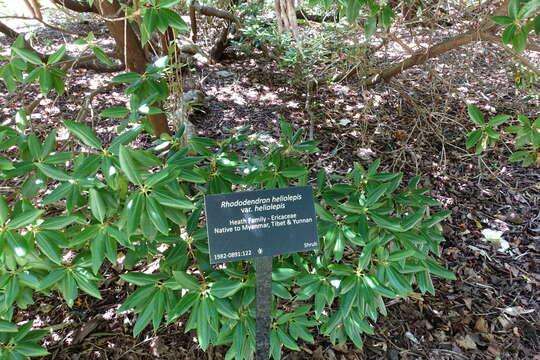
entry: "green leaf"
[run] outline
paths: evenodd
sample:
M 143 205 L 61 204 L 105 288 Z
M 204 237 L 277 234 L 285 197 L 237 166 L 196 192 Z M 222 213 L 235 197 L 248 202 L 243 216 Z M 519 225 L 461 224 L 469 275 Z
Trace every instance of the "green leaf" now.
M 527 47 L 527 35 L 528 37 L 527 31 L 523 30 L 513 36 L 512 40 L 512 44 L 513 50 L 519 54 L 523 52 Z
M 55 216 L 57 217 L 53 217 L 45 218 L 43 222 L 39 226 L 40 229 L 51 230 L 60 230 L 65 228 L 74 222 L 78 221 L 79 218 L 76 216 Z
M 98 60 L 99 60 L 107 65 L 112 66 L 114 65 L 114 63 L 105 53 L 99 46 L 92 46 L 92 51 Z
M 369 41 L 371 37 L 372 37 L 376 30 L 377 20 L 377 16 L 373 15 L 375 16 L 370 16 L 367 20 L 365 28 L 365 31 L 366 41 Z
M 121 168 L 124 172 L 130 181 L 135 184 L 141 186 L 142 182 L 141 178 L 136 168 L 132 158 L 129 150 L 123 146 L 119 146 L 119 160 Z
M 2 320 L 0 320 L 0 333 L 17 333 L 18 329 L 16 325 L 6 321 Z
M 307 175 L 308 171 L 306 168 L 302 167 L 288 167 L 290 168 L 283 169 L 281 172 L 282 175 L 289 178 L 299 178 L 305 175 Z
M 374 222 L 379 226 L 386 229 L 393 230 L 391 231 L 403 232 L 404 230 L 400 223 L 400 219 L 398 218 L 394 218 L 375 214 L 370 212 L 369 215 Z
M 283 281 L 288 280 L 298 275 L 300 273 L 299 272 L 291 268 L 277 268 L 279 269 L 274 269 L 272 272 L 272 280 L 275 281 Z
M 244 287 L 245 283 L 237 281 L 227 280 L 222 280 L 214 283 L 211 289 L 211 294 L 219 298 L 226 298 L 230 297 L 236 293 Z
M 130 110 L 124 107 L 112 107 L 103 111 L 98 115 L 102 117 L 113 118 L 123 118 L 130 114 Z
M 50 178 L 61 181 L 68 181 L 72 179 L 72 177 L 70 176 L 64 171 L 54 166 L 42 163 L 34 163 L 35 166 L 45 175 Z
M 490 18 L 492 21 L 500 25 L 504 25 L 503 26 L 512 24 L 513 23 L 513 19 L 507 16 L 495 16 Z
M 422 224 L 423 227 L 428 228 L 440 222 L 446 218 L 451 215 L 452 211 L 450 210 L 444 210 L 434 214 L 426 221 Z
M 406 250 L 402 250 L 394 252 L 392 252 L 389 256 L 387 260 L 389 262 L 397 262 L 407 258 L 415 255 L 416 251 L 412 249 L 408 249 Z
M 90 128 L 84 124 L 67 120 L 63 120 L 64 124 L 73 135 L 74 135 L 86 145 L 95 148 L 99 150 L 103 149 L 101 142 Z
M 48 58 L 47 64 L 50 65 L 54 64 L 62 60 L 66 52 L 66 49 L 64 45 L 58 49 L 55 53 L 51 54 Z
M 35 65 L 40 65 L 43 63 L 42 62 L 38 55 L 34 52 L 30 50 L 23 48 L 12 47 L 12 49 L 15 53 L 17 55 L 23 59 L 24 60 Z
M 139 226 L 144 202 L 144 196 L 141 192 L 137 192 L 132 195 L 128 200 L 126 207 L 127 221 L 127 231 L 129 235 L 135 232 Z
M 475 106 L 471 104 L 470 103 L 467 107 L 468 109 L 468 113 L 470 118 L 477 126 L 481 126 L 485 125 L 484 118 L 484 114 Z
M 0 156 L 0 170 L 10 170 L 14 169 L 13 163 L 9 160 L 6 158 L 2 156 Z
M 199 297 L 199 293 L 191 292 L 184 295 L 171 311 L 169 315 L 168 323 L 173 322 L 189 310 L 197 301 Z M 219 312 L 219 305 L 218 310 Z
M 134 336 L 138 336 L 150 322 L 152 318 L 158 297 L 159 292 L 157 290 L 153 295 L 151 299 L 144 307 L 142 312 L 139 316 L 135 325 L 133 328 L 133 332 Z
M 291 338 L 289 334 L 287 334 L 281 327 L 277 327 L 277 334 L 281 343 L 286 347 L 294 351 L 300 351 L 300 348 L 295 341 Z
M 131 272 L 129 273 L 120 275 L 121 278 L 133 284 L 140 286 L 152 285 L 156 285 L 159 281 L 161 277 L 157 274 L 148 274 L 140 272 Z
M 491 127 L 494 127 L 502 124 L 507 121 L 510 117 L 509 115 L 501 114 L 494 116 L 488 123 L 487 125 Z
M 158 4 L 158 7 L 161 9 L 166 8 L 170 8 L 175 6 L 181 1 L 179 0 L 160 0 Z
M 53 77 L 51 73 L 48 69 L 44 68 L 42 68 L 40 72 L 39 81 L 40 89 L 42 94 L 45 96 L 50 92 L 54 85 L 53 81 Z
M 191 275 L 188 274 L 183 271 L 174 271 L 173 274 L 174 278 L 178 284 L 182 286 L 183 289 L 185 289 L 193 291 L 198 291 L 200 287 L 200 283 L 199 282 L 196 278 Z
M 401 223 L 401 225 L 404 231 L 408 231 L 414 227 L 423 219 L 426 209 L 425 207 L 421 207 L 420 209 L 404 218 Z
M 188 26 L 180 16 L 180 15 L 171 10 L 162 8 L 158 13 L 159 15 L 157 16 L 162 16 L 170 27 L 175 29 L 181 32 L 186 32 L 189 28 Z
M 0 224 L 4 224 L 9 217 L 11 212 L 9 208 L 6 200 L 4 196 L 0 195 Z
M 473 147 L 477 144 L 483 133 L 481 129 L 477 129 L 469 133 L 466 142 L 466 148 L 469 149 Z
M 540 0 L 530 0 L 526 3 L 525 3 L 518 13 L 518 18 L 523 19 L 524 19 L 536 12 L 536 11 L 540 6 Z
M 26 210 L 21 214 L 12 219 L 7 225 L 7 229 L 18 229 L 28 225 L 35 222 L 40 215 L 44 212 L 43 210 L 33 209 L 29 209 L 31 210 Z
M 83 291 L 92 296 L 99 299 L 102 299 L 100 292 L 97 286 L 88 278 L 91 274 L 90 274 L 85 271 L 74 271 L 73 275 L 77 284 Z
M 520 0 L 510 0 L 510 2 L 508 6 L 508 15 L 510 18 L 517 19 L 518 17 L 518 12 L 520 5 Z
M 46 356 L 50 354 L 50 353 L 40 346 L 31 342 L 21 342 L 17 343 L 14 349 L 17 352 L 25 356 L 30 357 L 37 357 Z
M 508 45 L 509 44 L 511 43 L 514 36 L 514 34 L 517 28 L 515 24 L 513 24 L 509 26 L 503 31 L 502 38 L 503 43 Z
M 105 218 L 107 210 L 107 206 L 99 191 L 93 188 L 89 189 L 89 203 L 91 211 L 95 218 L 102 224 Z
M 116 76 L 111 79 L 111 82 L 116 83 L 131 83 L 136 81 L 140 79 L 141 75 L 135 72 L 129 72 L 127 73 L 121 74 Z
M 146 197 L 146 207 L 147 213 L 151 221 L 154 225 L 158 231 L 167 236 L 169 232 L 169 225 L 166 217 L 161 206 L 155 199 L 151 197 Z
M 157 200 L 161 205 L 172 208 L 183 210 L 191 210 L 195 209 L 195 206 L 192 201 L 191 201 L 184 196 L 176 195 L 169 193 L 164 190 L 153 190 L 151 196 Z
M 443 267 L 431 259 L 427 259 L 421 262 L 427 267 L 427 268 L 429 272 L 443 278 L 450 280 L 456 280 L 456 278 L 455 274 L 451 271 Z
M 53 240 L 40 231 L 36 234 L 37 240 L 36 242 L 39 249 L 53 262 L 58 265 L 62 265 L 62 262 L 60 254 L 60 250 L 57 245 L 53 241 Z

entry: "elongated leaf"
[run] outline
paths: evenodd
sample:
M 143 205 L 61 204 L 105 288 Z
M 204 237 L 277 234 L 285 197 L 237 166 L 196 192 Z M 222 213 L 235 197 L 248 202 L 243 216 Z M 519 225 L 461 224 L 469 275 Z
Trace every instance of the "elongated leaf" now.
M 379 226 L 386 229 L 393 230 L 391 231 L 403 232 L 404 230 L 400 223 L 400 219 L 379 215 L 373 213 L 369 213 L 369 215 L 374 222 Z
M 65 54 L 66 50 L 65 46 L 63 45 L 62 47 L 58 49 L 55 53 L 51 54 L 48 58 L 47 64 L 50 65 L 54 64 L 62 60 Z
M 466 148 L 469 149 L 473 147 L 477 144 L 483 133 L 481 129 L 477 129 L 469 133 L 466 142 Z
M 135 232 L 139 226 L 141 218 L 142 211 L 145 200 L 144 196 L 141 192 L 137 192 L 131 196 L 128 200 L 126 207 L 127 221 L 127 231 L 129 235 Z
M 137 185 L 141 185 L 142 181 L 140 176 L 136 168 L 130 153 L 128 149 L 123 146 L 119 146 L 119 157 L 120 165 L 122 169 L 128 178 L 131 182 Z
M 24 60 L 35 65 L 40 65 L 43 63 L 42 62 L 38 55 L 34 52 L 30 50 L 24 48 L 12 47 L 12 50 L 19 56 Z
M 46 356 L 50 354 L 50 353 L 40 346 L 31 342 L 21 342 L 17 343 L 14 349 L 17 352 L 25 356 L 30 357 L 37 357 Z
M 484 114 L 475 106 L 471 104 L 470 103 L 467 107 L 469 116 L 472 121 L 478 126 L 482 126 L 485 125 L 484 118 Z
M 62 262 L 60 254 L 60 250 L 56 244 L 51 239 L 41 232 L 38 232 L 36 236 L 37 238 L 37 244 L 40 250 L 52 261 L 56 264 L 61 265 Z
M 146 200 L 146 208 L 147 214 L 150 219 L 152 223 L 158 231 L 167 236 L 169 232 L 169 224 L 161 206 L 154 198 L 148 197 Z
M 219 298 L 226 298 L 230 297 L 236 293 L 244 287 L 245 283 L 237 281 L 227 280 L 221 280 L 215 283 L 214 283 L 211 289 L 211 294 Z
M 164 206 L 177 209 L 184 210 L 191 210 L 195 209 L 195 206 L 192 201 L 191 201 L 184 196 L 174 195 L 170 193 L 163 190 L 153 190 L 151 196 L 157 200 L 157 202 Z
M 5 333 L 15 333 L 19 330 L 18 329 L 16 325 L 6 321 L 2 320 L 0 320 L 0 333 L 4 332 Z
M 157 284 L 162 277 L 160 275 L 156 274 L 149 274 L 138 272 L 131 272 L 129 273 L 120 275 L 121 278 L 129 282 L 139 286 L 152 285 L 153 285 Z
M 130 114 L 130 110 L 124 107 L 112 107 L 103 111 L 98 115 L 102 117 L 113 118 L 123 118 Z
M 99 299 L 102 299 L 98 287 L 89 279 L 87 277 L 85 273 L 73 272 L 73 275 L 77 284 L 83 291 L 92 296 Z
M 103 198 L 99 191 L 93 188 L 89 190 L 89 202 L 91 211 L 94 216 L 99 222 L 103 223 L 106 216 L 107 207 Z
M 90 128 L 84 124 L 68 120 L 64 120 L 64 124 L 73 135 L 74 135 L 86 145 L 95 148 L 99 150 L 103 149 L 101 142 Z
M 137 73 L 133 72 L 130 72 L 122 74 L 113 77 L 111 81 L 115 83 L 131 83 L 136 81 L 140 79 L 141 75 Z
M 298 178 L 303 176 L 307 174 L 308 172 L 306 168 L 302 167 L 288 167 L 290 168 L 283 169 L 281 172 L 283 176 L 290 178 Z
M 188 274 L 183 271 L 174 271 L 173 274 L 175 279 L 178 284 L 182 286 L 182 288 L 193 291 L 197 291 L 198 290 L 200 286 L 199 282 L 196 278 L 191 275 Z
M 42 210 L 35 209 L 31 209 L 25 211 L 21 214 L 14 218 L 7 224 L 7 228 L 10 229 L 16 229 L 21 228 L 30 224 L 34 222 L 44 211 Z
M 41 163 L 34 163 L 35 166 L 44 174 L 48 177 L 56 180 L 63 181 L 68 181 L 72 179 L 72 177 L 70 176 L 64 171 L 52 165 L 45 164 Z
M 400 261 L 407 258 L 415 255 L 416 251 L 412 249 L 408 249 L 406 250 L 402 250 L 394 252 L 390 254 L 387 260 L 390 262 L 395 262 Z

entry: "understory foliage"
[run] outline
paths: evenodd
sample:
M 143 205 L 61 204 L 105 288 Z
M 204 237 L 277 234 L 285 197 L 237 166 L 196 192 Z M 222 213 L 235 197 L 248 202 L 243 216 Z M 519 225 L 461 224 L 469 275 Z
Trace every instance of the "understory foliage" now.
M 87 125 L 65 121 L 64 126 L 80 145 L 75 152 L 58 150 L 55 129 L 43 141 L 27 128 L 0 127 L 2 147 L 18 153 L 2 163 L 1 179 L 16 179 L 22 182 L 20 191 L 0 200 L 0 336 L 4 340 L 1 349 L 6 354 L 38 355 L 38 350 L 24 352 L 39 336 L 26 334 L 30 324 L 18 329 L 10 322 L 17 308 L 26 308 L 33 303 L 35 293 L 50 295 L 58 291 L 70 308 L 83 293 L 99 299 L 104 272 L 118 271 L 121 278 L 135 286 L 136 290 L 126 298 L 118 312 L 133 311 L 138 315 L 133 331 L 135 337 L 150 324 L 156 330 L 164 323 L 174 323 L 186 314 L 184 331 L 195 330 L 200 348 L 205 349 L 210 345 L 230 345 L 226 359 L 246 359 L 254 352 L 255 326 L 255 277 L 252 263 L 245 261 L 215 267 L 209 264 L 206 228 L 202 216 L 204 194 L 308 184 L 309 172 L 301 159 L 317 150 L 315 142 L 305 142 L 301 131 L 294 132 L 288 123 L 281 121 L 283 137 L 278 143 L 267 144 L 258 136 L 232 130 L 226 139 L 193 138 L 187 147 L 179 146 L 181 133 L 157 141 L 154 148 L 145 151 L 128 146 L 141 130 L 140 126 L 124 131 L 106 148 Z M 298 340 L 313 342 L 315 326 L 334 343 L 343 343 L 349 339 L 358 347 L 362 346 L 361 333 L 373 334 L 371 323 L 386 312 L 383 298 L 406 298 L 415 288 L 424 293 L 434 293 L 431 275 L 452 279 L 454 275 L 436 262 L 442 237 L 439 222 L 449 215 L 448 211 L 432 212 L 431 208 L 441 205 L 424 194 L 429 190 L 417 188 L 418 176 L 400 188 L 402 174 L 379 173 L 377 160 L 366 170 L 359 164 L 346 176 L 328 175 L 321 169 L 313 183 L 321 246 L 320 252 L 296 254 L 274 257 L 272 291 L 275 299 L 272 315 L 271 350 L 274 358 L 279 360 L 282 346 L 299 351 Z
M 533 121 L 520 113 L 517 117 L 517 124 L 508 126 L 504 129 L 506 133 L 514 134 L 513 142 L 516 151 L 507 159 L 511 162 L 520 162 L 524 166 L 528 166 L 536 164 L 540 164 L 540 116 Z M 509 115 L 500 114 L 495 116 L 486 122 L 485 116 L 478 108 L 473 105 L 469 105 L 468 110 L 469 116 L 473 122 L 478 128 L 470 132 L 467 137 L 466 144 L 467 149 L 475 148 L 476 155 L 484 151 L 495 146 L 501 137 L 496 128 L 511 119 Z

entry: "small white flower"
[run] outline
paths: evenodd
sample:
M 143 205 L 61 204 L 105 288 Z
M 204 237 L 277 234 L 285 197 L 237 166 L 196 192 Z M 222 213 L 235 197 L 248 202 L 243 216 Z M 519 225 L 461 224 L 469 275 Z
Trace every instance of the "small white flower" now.
M 490 229 L 483 229 L 481 232 L 484 237 L 484 239 L 482 240 L 489 241 L 498 242 L 502 240 L 503 240 L 502 237 L 503 231 L 494 230 Z

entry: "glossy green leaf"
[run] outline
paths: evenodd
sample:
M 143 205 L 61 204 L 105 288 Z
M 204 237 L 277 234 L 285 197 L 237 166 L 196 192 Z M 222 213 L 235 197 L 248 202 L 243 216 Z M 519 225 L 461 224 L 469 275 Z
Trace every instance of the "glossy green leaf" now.
M 99 150 L 103 149 L 101 142 L 90 128 L 84 124 L 68 120 L 64 120 L 64 124 L 68 130 L 86 145 L 95 148 Z
M 32 64 L 36 65 L 40 65 L 43 63 L 42 62 L 38 55 L 33 51 L 24 48 L 12 47 L 12 49 L 15 53 L 15 54 L 19 56 L 24 60 Z
M 155 199 L 151 197 L 146 197 L 146 208 L 147 214 L 153 224 L 158 231 L 167 236 L 169 232 L 169 224 L 161 206 Z
M 25 210 L 22 214 L 17 215 L 15 218 L 11 219 L 7 225 L 7 229 L 18 229 L 26 226 L 30 224 L 35 222 L 44 211 L 36 209 Z
M 122 169 L 128 178 L 131 182 L 137 185 L 141 185 L 142 183 L 141 177 L 134 164 L 130 151 L 124 146 L 119 146 L 119 159 L 120 165 Z
M 227 280 L 220 280 L 212 285 L 211 290 L 211 294 L 219 298 L 227 298 L 232 296 L 244 287 L 245 283 L 237 281 Z

